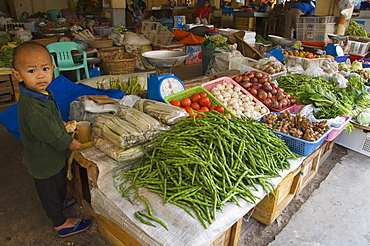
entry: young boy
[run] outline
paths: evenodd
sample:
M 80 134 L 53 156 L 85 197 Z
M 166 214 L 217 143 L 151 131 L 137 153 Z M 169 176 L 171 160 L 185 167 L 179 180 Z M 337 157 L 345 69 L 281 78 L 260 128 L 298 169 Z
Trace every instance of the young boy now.
M 83 145 L 67 133 L 58 108 L 53 95 L 52 91 L 47 88 L 53 78 L 53 71 L 54 67 L 48 50 L 40 44 L 33 42 L 25 42 L 17 47 L 13 53 L 13 75 L 19 82 L 20 96 L 18 104 L 18 118 L 20 133 L 24 148 L 24 156 L 23 161 L 29 172 L 33 177 L 36 188 L 43 207 L 48 217 L 52 220 L 54 227 L 60 237 L 72 235 L 83 231 L 91 226 L 91 220 L 83 220 L 76 218 L 67 218 L 63 215 L 63 211 L 67 208 L 71 207 L 75 201 L 66 199 L 67 189 L 65 163 L 72 150 L 79 150 Z

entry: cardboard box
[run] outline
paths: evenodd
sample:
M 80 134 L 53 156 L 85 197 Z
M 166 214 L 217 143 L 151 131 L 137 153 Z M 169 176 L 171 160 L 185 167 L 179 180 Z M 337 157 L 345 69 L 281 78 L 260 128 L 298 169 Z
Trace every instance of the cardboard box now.
M 188 55 L 185 60 L 185 64 L 192 64 L 201 63 L 202 61 L 202 50 L 201 45 L 187 45 L 186 50 L 186 52 Z

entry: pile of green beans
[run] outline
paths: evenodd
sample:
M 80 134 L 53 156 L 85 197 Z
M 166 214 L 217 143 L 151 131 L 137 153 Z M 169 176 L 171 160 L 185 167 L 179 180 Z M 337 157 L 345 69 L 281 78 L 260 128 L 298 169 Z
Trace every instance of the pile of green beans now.
M 151 191 L 157 193 L 163 198 L 165 203 L 171 203 L 182 208 L 194 218 L 193 214 L 189 208 L 193 209 L 205 228 L 216 219 L 216 211 L 222 209 L 226 202 L 233 201 L 238 205 L 238 197 L 255 204 L 257 197 L 251 193 L 253 189 L 258 190 L 258 184 L 268 193 L 273 193 L 275 186 L 265 179 L 279 176 L 278 169 L 288 169 L 290 165 L 288 158 L 297 158 L 298 155 L 290 151 L 283 141 L 276 137 L 272 132 L 257 121 L 246 117 L 230 119 L 213 110 L 199 118 L 189 118 L 181 120 L 169 131 L 164 133 L 148 144 L 154 145 L 152 154 L 145 152 L 149 160 L 141 163 L 131 169 L 124 172 L 125 176 L 131 184 L 140 187 L 146 187 Z

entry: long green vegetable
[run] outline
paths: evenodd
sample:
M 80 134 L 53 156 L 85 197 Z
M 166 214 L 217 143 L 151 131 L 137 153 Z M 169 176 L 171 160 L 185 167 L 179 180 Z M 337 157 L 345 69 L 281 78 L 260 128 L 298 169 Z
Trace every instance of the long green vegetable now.
M 124 172 L 128 182 L 139 187 L 146 187 L 151 191 L 157 193 L 163 198 L 165 203 L 169 202 L 182 208 L 193 217 L 190 207 L 196 214 L 205 228 L 216 219 L 216 211 L 222 209 L 226 202 L 233 201 L 239 204 L 237 199 L 241 198 L 251 203 L 255 203 L 257 198 L 251 191 L 258 188 L 260 184 L 267 194 L 273 192 L 274 186 L 265 178 L 277 177 L 279 169 L 288 169 L 290 165 L 287 158 L 292 157 L 299 157 L 289 150 L 283 141 L 276 137 L 272 132 L 257 121 L 246 118 L 237 118 L 229 119 L 216 111 L 212 111 L 196 119 L 190 118 L 182 120 L 168 132 L 164 133 L 150 143 L 155 145 L 152 154 L 145 153 L 150 161 L 141 163 L 132 169 Z

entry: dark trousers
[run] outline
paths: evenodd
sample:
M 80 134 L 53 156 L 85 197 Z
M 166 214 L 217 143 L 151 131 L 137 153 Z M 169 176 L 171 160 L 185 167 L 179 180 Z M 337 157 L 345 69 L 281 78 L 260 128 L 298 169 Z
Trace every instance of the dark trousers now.
M 34 179 L 35 186 L 43 207 L 48 217 L 51 218 L 54 226 L 55 227 L 61 226 L 66 220 L 66 218 L 63 213 L 64 203 L 65 198 L 67 193 L 66 171 L 64 167 L 59 173 L 49 178 L 45 179 Z

